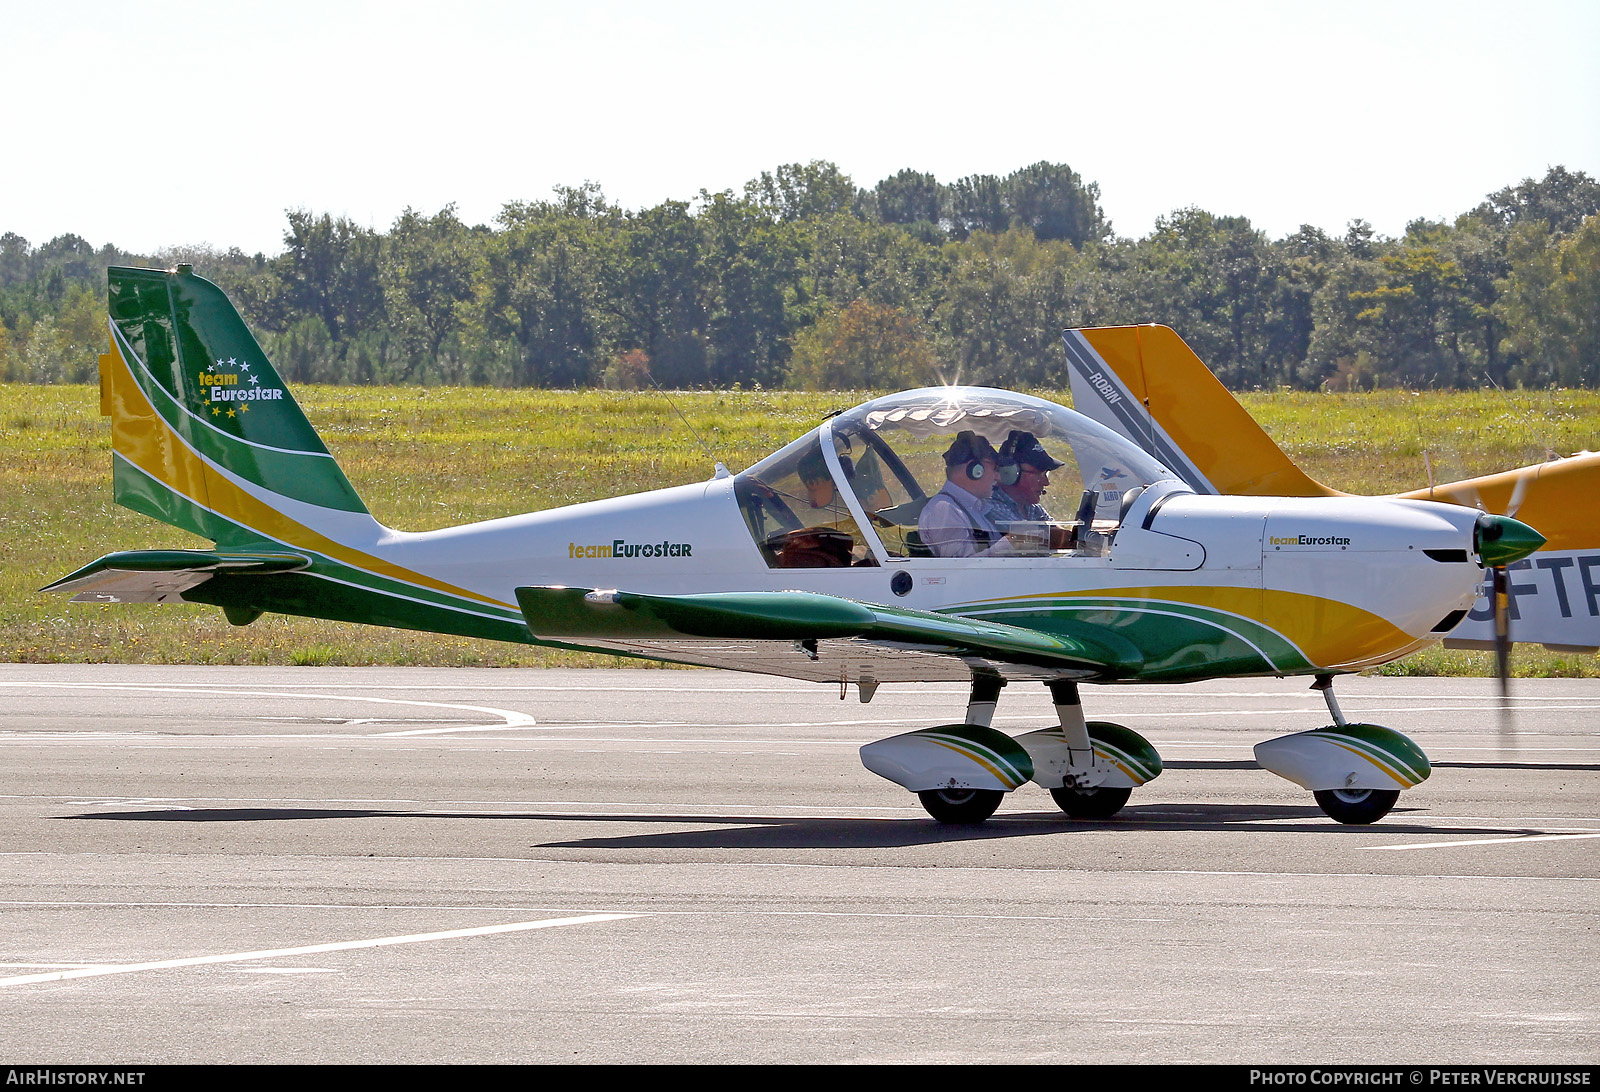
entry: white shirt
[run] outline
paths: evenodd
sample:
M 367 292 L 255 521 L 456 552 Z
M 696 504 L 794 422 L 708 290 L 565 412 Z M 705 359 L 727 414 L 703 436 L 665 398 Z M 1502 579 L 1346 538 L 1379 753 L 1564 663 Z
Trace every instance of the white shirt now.
M 943 488 L 928 501 L 919 516 L 918 531 L 923 542 L 937 557 L 1003 556 L 1012 553 L 1011 541 L 1004 537 L 986 513 L 988 501 L 948 481 Z M 990 537 L 990 545 L 980 549 L 975 531 L 985 531 Z

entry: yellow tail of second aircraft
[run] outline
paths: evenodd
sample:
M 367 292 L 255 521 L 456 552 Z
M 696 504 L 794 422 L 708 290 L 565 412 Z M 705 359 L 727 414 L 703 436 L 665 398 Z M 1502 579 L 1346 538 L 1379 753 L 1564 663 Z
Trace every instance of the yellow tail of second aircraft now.
M 1140 443 L 1199 491 L 1220 494 L 1276 496 L 1331 496 L 1344 495 L 1317 482 L 1297 467 L 1226 389 L 1175 331 L 1159 324 L 1074 330 L 1066 333 L 1074 408 Z

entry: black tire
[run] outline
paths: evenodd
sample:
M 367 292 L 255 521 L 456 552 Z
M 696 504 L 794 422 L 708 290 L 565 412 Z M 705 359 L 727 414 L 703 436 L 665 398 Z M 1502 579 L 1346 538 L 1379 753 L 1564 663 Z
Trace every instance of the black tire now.
M 1050 790 L 1053 799 L 1060 809 L 1070 817 L 1082 819 L 1106 819 L 1114 815 L 1128 802 L 1132 790 L 1128 787 L 1117 788 L 1103 787 L 1080 789 L 1068 785 Z
M 1353 789 L 1316 790 L 1313 795 L 1317 804 L 1326 814 L 1339 823 L 1353 825 L 1371 824 L 1386 815 L 1398 801 L 1399 790 Z
M 977 824 L 987 819 L 996 811 L 1005 793 L 998 790 L 963 789 L 921 791 L 917 794 L 922 805 L 935 820 L 947 824 Z

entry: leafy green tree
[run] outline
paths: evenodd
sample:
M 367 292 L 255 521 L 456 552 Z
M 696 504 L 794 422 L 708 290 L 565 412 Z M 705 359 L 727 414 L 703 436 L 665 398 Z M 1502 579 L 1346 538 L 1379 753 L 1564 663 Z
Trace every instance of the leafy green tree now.
M 412 356 L 422 363 L 437 363 L 445 340 L 460 330 L 465 305 L 473 299 L 482 253 L 471 231 L 457 218 L 454 205 L 448 205 L 429 218 L 408 207 L 395 222 L 387 238 L 383 253 L 382 272 L 387 312 Z
M 918 172 L 907 168 L 878 183 L 871 192 L 874 218 L 880 223 L 908 225 L 920 223 L 939 224 L 946 216 L 946 190 L 932 174 Z
M 856 194 L 854 183 L 831 162 L 815 160 L 807 164 L 785 164 L 746 183 L 745 198 L 749 204 L 771 219 L 781 222 L 794 222 L 851 210 Z
M 1600 183 L 1583 172 L 1571 172 L 1559 165 L 1549 169 L 1544 179 L 1527 178 L 1517 186 L 1505 188 L 1490 195 L 1474 212 L 1480 219 L 1510 228 L 1531 220 L 1544 221 L 1553 233 L 1561 235 L 1575 231 L 1588 217 L 1600 212 Z
M 714 292 L 715 272 L 708 265 L 706 225 L 694 215 L 688 203 L 671 201 L 626 217 L 621 239 L 622 287 L 619 297 L 624 330 L 619 339 L 640 349 L 648 358 L 651 372 L 662 385 L 681 389 L 706 383 L 711 349 L 709 330 L 709 301 Z
M 1299 360 L 1292 358 L 1293 336 L 1280 330 L 1286 321 L 1281 312 L 1280 261 L 1264 235 L 1242 217 L 1221 217 L 1197 208 L 1177 210 L 1158 220 L 1154 232 L 1144 239 L 1110 248 L 1100 255 L 1097 264 L 1110 281 L 1108 292 L 1114 302 L 1111 313 L 1094 316 L 1096 321 L 1160 322 L 1176 329 L 1226 385 L 1240 388 L 1290 382 Z M 1275 345 L 1283 357 L 1272 356 Z
M 0 236 L 0 288 L 28 280 L 32 276 L 31 261 L 32 248 L 27 239 L 13 232 L 7 232 Z
M 381 239 L 375 232 L 360 227 L 346 218 L 335 220 L 325 213 L 319 217 L 302 208 L 288 211 L 289 226 L 284 235 L 285 252 L 274 265 L 282 286 L 280 299 L 287 309 L 317 315 L 335 345 L 341 345 L 360 330 L 382 323 L 386 316 L 381 270 Z
M 796 336 L 790 367 L 790 385 L 807 390 L 894 389 L 926 385 L 934 380 L 937 363 L 932 347 L 917 316 L 865 300 L 857 300 L 841 310 L 832 312 Z
M 1104 217 L 1099 205 L 1099 188 L 1097 183 L 1084 184 L 1080 176 L 1066 165 L 1042 161 L 1016 171 L 1005 179 L 1002 189 L 1012 223 L 1029 227 L 1039 240 L 1064 240 L 1081 249 L 1086 243 L 1103 241 L 1111 235 L 1111 225 Z
M 707 379 L 714 384 L 757 383 L 768 386 L 780 384 L 786 372 L 791 336 L 800 324 L 796 313 L 808 303 L 801 284 L 806 254 L 807 233 L 802 223 L 771 219 L 763 204 L 726 193 L 702 195 L 701 218 L 707 229 L 707 260 L 714 275 L 709 284 L 708 329 L 711 348 Z
M 1511 376 L 1522 383 L 1594 386 L 1600 383 L 1600 215 L 1590 215 L 1578 229 L 1564 239 L 1554 240 L 1545 220 L 1527 221 L 1513 229 L 1510 246 L 1511 271 L 1496 308 L 1507 330 L 1506 346 L 1522 360 Z
M 1470 302 L 1466 297 L 1466 280 L 1459 266 L 1444 255 L 1436 244 L 1419 240 L 1380 257 L 1378 282 L 1372 289 L 1355 293 L 1352 298 L 1364 306 L 1355 319 L 1367 327 L 1378 371 L 1386 380 L 1421 386 L 1462 386 L 1470 376 L 1460 334 L 1472 319 Z M 1425 239 L 1429 233 L 1415 232 Z
M 512 377 L 518 386 L 574 387 L 593 383 L 606 352 L 611 303 L 606 297 L 609 240 L 605 229 L 594 220 L 562 215 L 553 210 L 530 216 L 508 208 L 501 221 L 512 221 L 488 244 L 487 261 L 489 284 L 486 324 L 491 332 L 515 338 L 521 353 Z
M 1010 229 L 1012 216 L 1003 181 L 994 175 L 969 175 L 958 180 L 950 186 L 948 193 L 952 237 L 960 242 L 976 231 L 998 234 Z
M 97 375 L 99 354 L 106 350 L 105 305 L 102 296 L 86 283 L 74 281 L 67 290 L 58 310 L 33 326 L 22 356 L 19 378 L 36 383 L 82 383 L 92 381 Z
M 1059 338 L 1062 329 L 1077 324 L 1080 266 L 1078 253 L 1066 242 L 1038 241 L 1027 228 L 1015 228 L 999 234 L 975 232 L 963 243 L 951 245 L 950 268 L 937 314 L 939 359 L 946 380 L 1009 386 L 1059 385 L 1064 376 L 1064 357 Z

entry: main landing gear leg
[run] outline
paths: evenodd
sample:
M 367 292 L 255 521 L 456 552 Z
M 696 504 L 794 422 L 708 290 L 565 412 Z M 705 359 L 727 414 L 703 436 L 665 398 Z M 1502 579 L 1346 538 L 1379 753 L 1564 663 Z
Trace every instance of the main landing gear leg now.
M 987 728 L 991 727 L 1000 692 L 1008 684 L 1004 678 L 994 675 L 975 675 L 972 681 L 968 705 L 964 723 Z
M 1086 785 L 1093 766 L 1093 746 L 1088 731 L 1077 683 L 1070 681 L 1053 681 L 1048 684 L 1061 732 L 1069 748 L 1071 779 L 1080 785 Z
M 1329 674 L 1318 674 L 1310 688 L 1322 692 L 1335 726 L 1344 727 L 1348 723 L 1343 714 L 1333 690 L 1333 676 Z
M 1131 787 L 1113 787 L 1095 783 L 1093 742 L 1084 716 L 1077 683 L 1059 679 L 1048 683 L 1058 720 L 1060 734 L 1067 744 L 1069 761 L 1063 784 L 1050 790 L 1053 799 L 1063 812 L 1075 818 L 1108 818 L 1124 807 L 1131 794 Z

